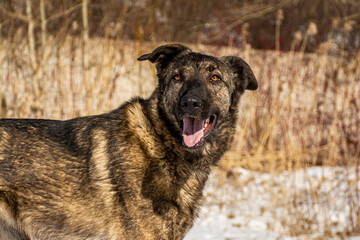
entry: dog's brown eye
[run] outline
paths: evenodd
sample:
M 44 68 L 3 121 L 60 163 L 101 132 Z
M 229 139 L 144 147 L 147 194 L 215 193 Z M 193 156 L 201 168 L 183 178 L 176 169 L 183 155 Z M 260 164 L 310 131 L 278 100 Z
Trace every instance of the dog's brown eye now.
M 214 75 L 209 79 L 213 82 L 217 82 L 221 81 L 221 79 L 218 75 Z
M 178 74 L 177 74 L 172 78 L 176 81 L 180 81 L 181 80 L 181 76 Z

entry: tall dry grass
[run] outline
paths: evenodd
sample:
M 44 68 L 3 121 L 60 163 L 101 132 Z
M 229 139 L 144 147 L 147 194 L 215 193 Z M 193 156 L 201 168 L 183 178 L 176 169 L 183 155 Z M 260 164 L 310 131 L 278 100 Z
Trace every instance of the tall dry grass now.
M 264 51 L 252 49 L 248 43 L 244 49 L 210 46 L 197 44 L 191 46 L 194 50 L 207 52 L 218 56 L 227 55 L 235 55 L 243 57 L 251 66 L 259 82 L 259 91 L 249 92 L 243 97 L 235 142 L 232 149 L 221 162 L 220 167 L 228 172 L 234 167 L 241 167 L 275 174 L 283 170 L 291 171 L 314 165 L 327 166 L 342 166 L 346 169 L 359 168 L 360 154 L 360 51 L 353 53 L 345 52 L 343 43 L 339 49 L 333 46 L 334 39 L 330 38 L 313 53 L 305 53 L 307 41 L 316 34 L 316 25 L 311 23 L 303 36 L 299 33 L 295 34 L 290 52 L 281 52 L 277 43 L 277 51 Z M 135 60 L 141 54 L 149 51 L 161 43 L 137 41 L 127 42 L 114 39 L 110 36 L 116 25 L 107 26 L 104 37 L 90 38 L 86 32 L 74 37 L 73 32 L 79 31 L 79 25 L 83 24 L 85 30 L 88 24 L 85 19 L 82 23 L 73 22 L 72 29 L 60 29 L 57 35 L 47 35 L 43 26 L 41 48 L 34 44 L 33 26 L 29 23 L 28 29 L 19 28 L 14 36 L 0 39 L 0 81 L 1 117 L 14 118 L 42 118 L 65 119 L 109 111 L 135 95 L 148 97 L 156 86 L 154 67 L 149 63 L 140 63 Z M 358 184 L 360 176 L 357 169 L 356 178 L 348 181 L 349 202 L 344 202 L 344 207 L 350 207 L 354 212 L 349 220 L 348 233 L 360 232 L 360 204 Z M 292 224 L 296 227 L 295 235 L 307 231 L 306 216 L 296 215 Z M 298 194 L 290 195 L 295 205 L 289 207 L 289 214 L 295 212 L 290 209 L 296 209 Z M 318 193 L 310 191 L 306 193 L 313 201 L 320 201 Z M 279 11 L 276 27 L 277 37 L 281 27 L 282 17 Z M 348 31 L 344 23 L 343 40 Z M 86 6 L 83 6 L 83 17 L 86 18 Z M 298 44 L 301 52 L 293 51 Z M 31 10 L 26 12 L 31 19 Z

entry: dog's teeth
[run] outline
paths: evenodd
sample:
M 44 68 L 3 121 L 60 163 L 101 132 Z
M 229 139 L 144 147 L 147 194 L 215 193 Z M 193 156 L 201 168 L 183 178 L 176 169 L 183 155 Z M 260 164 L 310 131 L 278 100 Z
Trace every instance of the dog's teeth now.
M 209 118 L 205 120 L 204 127 L 203 126 L 204 129 L 208 126 L 210 122 L 210 118 Z

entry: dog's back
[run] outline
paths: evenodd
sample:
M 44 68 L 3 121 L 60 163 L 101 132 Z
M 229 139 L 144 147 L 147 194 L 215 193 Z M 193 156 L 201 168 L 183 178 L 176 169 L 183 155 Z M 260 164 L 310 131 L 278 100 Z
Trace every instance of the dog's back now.
M 81 159 L 81 149 L 76 146 L 72 132 L 71 122 L 65 121 L 22 119 L 0 119 L 0 178 L 3 185 L 21 190 L 25 193 L 35 181 L 38 190 L 43 190 L 43 184 L 52 183 L 53 180 L 60 181 L 66 181 L 68 174 L 77 170 L 72 170 Z M 80 173 L 83 169 L 78 169 L 76 174 Z
M 106 177 L 106 166 L 101 161 L 108 161 L 104 147 L 104 136 L 100 133 L 107 121 L 101 116 L 82 118 L 67 121 L 39 120 L 23 119 L 25 120 L 6 119 L 0 120 L 0 233 L 1 239 L 25 239 L 43 235 L 47 239 L 109 239 L 104 237 L 109 228 L 115 227 L 122 228 L 111 221 L 113 209 L 109 209 L 111 204 L 105 203 L 103 197 L 113 197 L 104 195 L 111 194 L 111 189 L 104 189 L 107 184 L 111 184 Z M 102 214 L 102 211 L 108 212 L 108 215 Z M 99 196 L 100 200 L 93 196 Z M 109 222 L 107 227 L 105 222 Z

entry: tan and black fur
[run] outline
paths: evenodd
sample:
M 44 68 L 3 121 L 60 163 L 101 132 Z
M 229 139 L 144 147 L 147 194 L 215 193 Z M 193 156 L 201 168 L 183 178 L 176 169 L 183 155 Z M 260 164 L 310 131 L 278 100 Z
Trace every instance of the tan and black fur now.
M 193 52 L 187 47 L 177 44 L 159 46 L 151 53 L 142 56 L 137 60 L 148 60 L 156 64 L 158 81 L 158 85 L 149 99 L 134 98 L 110 113 L 95 116 L 83 117 L 65 121 L 30 119 L 0 119 L 0 239 L 43 240 L 81 240 L 88 239 L 99 240 L 132 239 L 182 239 L 191 227 L 197 215 L 204 185 L 210 172 L 210 167 L 216 164 L 231 144 L 234 135 L 238 104 L 240 97 L 246 89 L 255 90 L 258 84 L 250 68 L 241 58 L 235 57 L 218 58 Z

